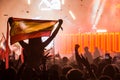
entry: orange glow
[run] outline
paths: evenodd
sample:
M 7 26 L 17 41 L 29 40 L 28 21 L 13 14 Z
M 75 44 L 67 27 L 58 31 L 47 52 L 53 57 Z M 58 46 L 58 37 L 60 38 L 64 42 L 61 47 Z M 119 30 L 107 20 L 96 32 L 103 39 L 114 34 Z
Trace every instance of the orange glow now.
M 59 44 L 60 42 L 59 47 L 60 45 L 59 50 L 59 52 L 62 54 L 67 54 L 67 55 L 72 53 L 74 52 L 74 48 L 75 44 L 79 44 L 80 46 L 79 51 L 80 53 L 84 53 L 84 47 L 87 46 L 89 47 L 89 49 L 92 53 L 94 52 L 94 48 L 97 47 L 98 47 L 98 49 L 102 50 L 103 54 L 106 52 L 111 52 L 109 53 L 114 52 L 120 52 L 120 31 L 119 33 L 115 33 L 111 32 L 113 33 L 93 33 L 85 34 L 87 33 L 73 34 L 61 35 L 61 40 L 59 40 Z
M 89 41 L 90 51 L 94 51 L 92 50 L 93 46 L 92 35 L 91 33 L 90 36 L 89 40 L 90 39 Z
M 117 46 L 116 44 L 117 48 L 117 53 L 119 50 L 119 44 L 118 46 L 119 42 L 119 33 L 117 33 L 116 37 L 117 35 L 117 40 L 116 38 L 117 42 Z
M 106 35 L 107 44 L 106 48 L 107 46 L 106 50 L 108 53 L 109 47 L 109 41 L 108 32 Z
M 117 38 L 119 38 L 118 42 L 119 46 L 118 45 L 119 49 L 119 53 L 120 51 L 120 34 L 119 32 L 119 37 Z
M 114 37 L 112 37 L 113 39 L 113 53 L 115 50 L 115 34 L 114 32 L 112 36 Z
M 96 47 L 98 47 L 98 34 L 96 32 L 96 36 L 95 34 L 96 38 L 95 40 L 96 44 Z
M 83 44 L 82 38 L 82 34 L 80 34 L 80 52 L 83 52 L 82 46 L 83 48 L 82 42 Z
M 104 44 L 105 46 L 104 34 L 101 34 L 101 49 L 105 49 L 105 47 Z M 103 36 L 102 37 L 102 35 L 103 35 Z

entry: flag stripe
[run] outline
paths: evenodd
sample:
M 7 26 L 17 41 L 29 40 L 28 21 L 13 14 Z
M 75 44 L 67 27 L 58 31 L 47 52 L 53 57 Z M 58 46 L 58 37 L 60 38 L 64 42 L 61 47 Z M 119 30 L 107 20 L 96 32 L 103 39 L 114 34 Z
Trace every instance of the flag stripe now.
M 12 44 L 21 40 L 24 40 L 30 38 L 34 38 L 42 36 L 50 36 L 51 31 L 45 31 L 41 32 L 37 32 L 31 33 L 19 34 L 12 36 L 11 35 L 11 39 L 10 43 Z

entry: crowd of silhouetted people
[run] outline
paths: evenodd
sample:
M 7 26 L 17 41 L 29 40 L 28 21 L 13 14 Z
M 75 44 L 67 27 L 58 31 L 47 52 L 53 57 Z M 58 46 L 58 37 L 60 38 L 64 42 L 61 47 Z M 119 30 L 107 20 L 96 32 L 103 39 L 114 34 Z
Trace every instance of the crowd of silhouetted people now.
M 101 56 L 99 51 L 98 48 L 95 48 L 95 51 L 93 55 L 89 50 L 89 47 L 85 47 L 84 49 L 84 53 L 79 53 L 78 49 L 79 49 L 80 46 L 77 44 L 75 45 L 74 57 L 70 58 L 66 57 L 62 57 L 61 58 L 60 53 L 53 56 L 46 57 L 46 55 L 44 59 L 43 60 L 44 64 L 45 65 L 41 64 L 38 69 L 37 67 L 36 69 L 28 66 L 24 66 L 26 65 L 25 63 L 23 68 L 20 67 L 24 65 L 19 60 L 19 59 L 16 61 L 13 60 L 15 59 L 8 61 L 10 62 L 9 65 L 10 65 L 8 69 L 5 69 L 5 62 L 1 60 L 0 63 L 0 80 L 120 80 L 120 53 L 117 53 L 119 54 L 115 56 L 111 56 L 110 53 L 105 53 L 105 55 L 103 56 Z M 17 68 L 16 66 L 17 64 Z M 21 69 L 23 70 L 20 70 Z

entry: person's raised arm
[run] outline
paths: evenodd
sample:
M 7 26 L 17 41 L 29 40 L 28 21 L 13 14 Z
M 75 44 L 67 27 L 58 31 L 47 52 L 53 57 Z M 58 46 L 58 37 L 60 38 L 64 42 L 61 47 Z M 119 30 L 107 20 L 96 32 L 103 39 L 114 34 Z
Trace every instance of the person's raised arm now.
M 57 27 L 52 34 L 43 44 L 45 47 L 50 43 L 57 34 L 59 30 L 60 29 L 63 22 L 63 20 L 61 19 L 59 19 L 59 23 Z
M 10 25 L 11 27 L 12 25 L 13 19 L 14 18 L 10 17 L 9 16 L 8 21 Z
M 77 44 L 75 46 L 75 54 L 78 55 L 79 55 L 79 54 L 78 50 L 80 46 Z
M 81 53 L 81 57 L 79 54 L 78 50 L 80 46 L 77 44 L 75 46 L 75 55 L 77 63 L 78 64 L 80 69 L 84 69 L 83 68 L 82 64 L 86 67 L 89 73 L 92 80 L 97 80 L 97 78 L 95 74 L 94 75 L 94 71 L 93 73 L 89 62 L 87 58 L 85 58 Z
M 82 71 L 83 67 L 81 62 L 81 58 L 79 54 L 78 50 L 80 46 L 77 44 L 75 46 L 75 55 L 76 61 L 79 67 L 79 69 L 81 69 Z

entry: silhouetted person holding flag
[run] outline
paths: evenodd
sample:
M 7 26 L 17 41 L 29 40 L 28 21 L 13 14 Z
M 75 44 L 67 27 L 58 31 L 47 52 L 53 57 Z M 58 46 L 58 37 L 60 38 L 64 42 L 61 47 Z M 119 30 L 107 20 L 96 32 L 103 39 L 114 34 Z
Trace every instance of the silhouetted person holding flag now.
M 29 38 L 28 44 L 26 43 L 22 40 L 19 41 L 19 42 L 23 49 L 24 61 L 24 66 L 31 68 L 38 69 L 41 64 L 45 64 L 46 60 L 45 58 L 47 58 L 44 54 L 44 50 L 47 45 L 54 39 L 58 32 L 60 28 L 63 28 L 61 26 L 63 22 L 63 20 L 61 19 L 58 20 L 59 22 L 56 28 L 51 35 L 47 40 L 43 42 L 42 39 L 42 37 Z M 8 18 L 10 19 L 8 20 L 10 24 L 11 27 L 12 24 L 12 20 L 13 22 L 12 18 Z
M 46 41 L 42 42 L 42 41 L 41 37 L 35 38 L 33 38 L 29 39 L 29 44 L 28 44 L 23 41 L 19 41 L 20 44 L 23 48 L 23 52 L 25 59 L 24 57 L 25 61 L 24 59 L 25 63 L 27 63 L 29 66 L 34 67 L 38 66 L 42 63 L 40 62 L 44 55 L 44 50 L 47 45 L 51 42 L 58 32 L 61 27 L 61 26 L 63 22 L 62 20 L 59 20 L 59 22 L 58 26 L 52 34 Z

